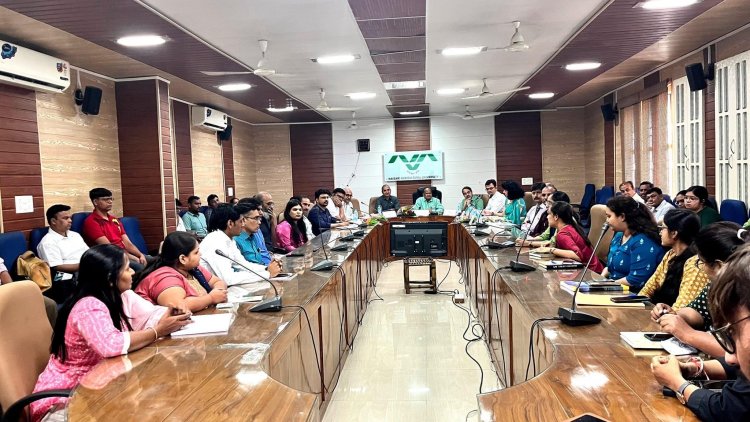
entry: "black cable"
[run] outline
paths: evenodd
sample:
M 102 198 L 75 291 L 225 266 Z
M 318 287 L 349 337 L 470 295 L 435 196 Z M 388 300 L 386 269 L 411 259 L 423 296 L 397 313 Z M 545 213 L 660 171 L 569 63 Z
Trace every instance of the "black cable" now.
M 306 318 L 308 325 L 309 332 L 315 353 L 316 363 L 320 377 L 321 385 L 326 393 L 330 394 L 330 392 L 325 385 L 325 382 L 320 360 L 319 357 L 317 348 L 314 337 L 310 320 L 305 308 L 301 306 L 295 305 L 285 305 L 281 308 L 298 308 L 302 310 Z M 314 393 L 317 394 L 322 394 L 320 393 Z
M 547 318 L 540 318 L 536 320 L 532 323 L 530 331 L 530 335 L 528 355 L 528 362 L 525 374 L 525 380 L 529 380 L 529 371 L 533 361 L 533 374 L 534 378 L 537 374 L 536 367 L 536 362 L 533 355 L 534 344 L 533 340 L 535 328 L 542 322 L 545 321 L 560 320 L 560 317 L 551 317 Z
M 495 297 L 493 300 L 493 305 L 495 316 L 497 321 L 496 325 L 498 328 L 498 337 L 500 344 L 501 356 L 502 362 L 503 384 L 505 388 L 509 387 L 507 377 L 506 363 L 506 359 L 504 351 L 504 345 L 502 333 L 500 330 L 500 319 L 498 309 L 498 301 Z M 497 275 L 501 272 L 498 268 L 493 274 L 491 281 L 492 287 L 493 289 L 495 284 Z M 490 336 L 490 342 L 493 340 Z M 498 377 L 498 381 L 500 381 L 499 376 Z M 492 357 L 492 354 L 489 355 Z
M 450 273 L 452 266 L 452 261 L 449 260 L 448 262 L 449 264 L 449 268 L 446 274 L 443 278 L 437 285 L 436 290 L 438 290 L 438 292 L 441 285 L 447 278 Z

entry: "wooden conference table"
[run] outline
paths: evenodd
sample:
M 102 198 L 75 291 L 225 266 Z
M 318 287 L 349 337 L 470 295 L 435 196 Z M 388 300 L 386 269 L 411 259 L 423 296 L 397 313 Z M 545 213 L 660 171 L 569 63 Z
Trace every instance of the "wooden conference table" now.
M 106 360 L 85 377 L 75 391 L 69 406 L 70 421 L 137 419 L 143 421 L 192 420 L 320 421 L 355 338 L 379 272 L 389 256 L 389 224 L 376 226 L 347 252 L 332 252 L 329 257 L 342 265 L 332 272 L 311 272 L 310 266 L 324 257 L 321 251 L 313 252 L 311 244 L 304 247 L 305 257 L 287 259 L 286 266 L 300 273 L 291 281 L 279 285 L 285 309 L 277 313 L 249 313 L 250 304 L 234 305 L 235 320 L 227 335 L 174 339 L 166 338 L 127 356 Z M 577 272 L 538 271 L 516 274 L 503 269 L 514 256 L 514 250 L 483 250 L 487 237 L 474 238 L 462 225 L 449 224 L 449 258 L 458 262 L 472 301 L 482 317 L 493 361 L 501 381 L 512 387 L 478 395 L 479 421 L 558 421 L 589 411 L 614 421 L 696 421 L 692 413 L 674 399 L 661 397 L 661 388 L 650 374 L 648 357 L 637 357 L 619 339 L 619 331 L 654 331 L 646 310 L 609 308 L 590 310 L 603 319 L 600 325 L 570 328 L 555 321 L 542 322 L 535 338 L 534 361 L 538 375 L 525 382 L 531 324 L 535 319 L 555 316 L 559 305 L 569 305 L 571 295 L 559 289 L 559 281 L 577 276 Z M 448 217 L 428 217 L 413 220 L 450 221 Z M 311 324 L 300 309 L 293 306 L 304 307 Z

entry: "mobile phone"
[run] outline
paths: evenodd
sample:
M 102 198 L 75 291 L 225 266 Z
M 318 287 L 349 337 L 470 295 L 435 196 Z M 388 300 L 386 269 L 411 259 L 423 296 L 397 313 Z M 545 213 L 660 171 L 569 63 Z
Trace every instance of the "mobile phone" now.
M 661 341 L 666 340 L 673 337 L 673 335 L 668 333 L 645 333 L 644 336 L 647 339 L 651 341 Z
M 643 302 L 651 299 L 647 296 L 630 295 L 626 296 L 616 296 L 609 299 L 614 303 L 632 303 Z

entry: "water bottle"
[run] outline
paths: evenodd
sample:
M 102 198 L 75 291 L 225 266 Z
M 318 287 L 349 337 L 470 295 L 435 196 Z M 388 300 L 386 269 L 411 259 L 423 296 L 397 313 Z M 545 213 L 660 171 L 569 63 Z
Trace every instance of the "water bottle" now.
M 377 214 L 382 214 L 382 206 L 379 204 L 378 203 L 377 210 Z

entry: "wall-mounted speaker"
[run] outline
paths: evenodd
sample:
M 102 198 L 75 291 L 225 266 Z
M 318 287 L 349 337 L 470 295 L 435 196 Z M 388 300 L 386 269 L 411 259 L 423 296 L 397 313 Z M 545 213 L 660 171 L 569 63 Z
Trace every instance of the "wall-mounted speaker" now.
M 609 103 L 601 106 L 601 109 L 603 117 L 605 121 L 613 121 L 617 118 L 618 111 L 615 105 Z
M 370 150 L 370 139 L 358 139 L 357 142 L 357 151 L 360 152 L 369 152 Z
M 74 94 L 75 104 L 81 106 L 82 113 L 89 115 L 99 115 L 102 94 L 102 90 L 99 88 L 90 86 L 86 86 L 84 91 L 77 89 Z
M 697 91 L 705 89 L 707 86 L 706 80 L 714 80 L 714 63 L 709 63 L 705 71 L 704 70 L 702 63 L 694 63 L 686 66 L 685 70 L 689 86 L 691 91 Z
M 220 131 L 218 132 L 218 136 L 220 141 L 227 141 L 231 139 L 232 133 L 232 125 L 230 124 L 229 123 L 224 131 Z

